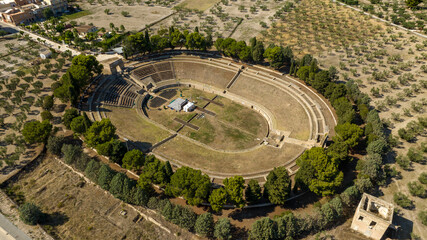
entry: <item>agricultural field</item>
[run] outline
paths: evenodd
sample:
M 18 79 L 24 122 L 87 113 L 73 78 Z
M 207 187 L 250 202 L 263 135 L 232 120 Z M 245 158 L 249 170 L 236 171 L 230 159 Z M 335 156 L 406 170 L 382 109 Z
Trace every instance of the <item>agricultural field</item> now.
M 425 143 L 427 141 L 425 128 L 427 97 L 427 53 L 427 39 L 419 37 L 411 33 L 389 26 L 383 26 L 381 31 L 361 41 L 354 42 L 346 47 L 318 53 L 320 65 L 325 68 L 335 66 L 339 69 L 339 81 L 355 81 L 359 86 L 362 92 L 367 93 L 372 99 L 372 103 L 380 112 L 380 116 L 383 121 L 391 130 L 392 142 L 396 145 L 390 155 L 388 160 L 400 173 L 401 177 L 393 180 L 387 187 L 381 188 L 384 194 L 384 199 L 393 202 L 393 195 L 397 192 L 402 192 L 408 196 L 415 206 L 410 210 L 398 207 L 400 215 L 414 222 L 413 228 L 415 233 L 425 238 L 425 228 L 417 216 L 418 212 L 426 208 L 424 199 L 416 196 L 412 196 L 408 188 L 408 183 L 416 182 L 421 173 L 427 172 L 426 162 Z
M 247 1 L 241 0 L 231 1 L 227 0 L 219 1 L 206 0 L 200 1 L 190 1 L 188 0 L 183 2 L 175 8 L 177 12 L 175 15 L 156 24 L 149 28 L 154 32 L 168 27 L 173 26 L 181 30 L 192 30 L 196 27 L 207 35 L 212 35 L 214 39 L 218 37 L 232 37 L 241 40 L 247 40 L 252 37 L 256 36 L 259 31 L 268 27 L 272 22 L 277 14 L 282 12 L 284 8 L 291 9 L 291 5 L 281 8 L 285 1 Z
M 289 12 L 284 14 L 281 20 L 275 21 L 268 30 L 262 30 L 258 36 L 260 40 L 264 40 L 268 44 L 272 43 L 291 47 L 296 55 L 300 57 L 306 54 L 311 54 L 315 56 L 320 53 L 333 51 L 335 49 L 340 49 L 348 47 L 355 43 L 366 39 L 374 35 L 383 29 L 383 25 L 373 20 L 366 16 L 345 7 L 328 1 L 322 0 L 308 1 L 310 0 L 302 0 Z
M 383 1 L 375 0 L 359 0 L 359 5 L 356 7 L 368 13 L 376 16 L 380 18 L 409 29 L 417 31 L 426 35 L 427 31 L 427 14 L 425 9 L 427 8 L 427 3 L 424 1 L 420 1 L 420 4 L 416 7 L 412 8 L 408 8 L 408 7 L 404 0 L 381 0 Z
M 35 42 L 29 41 L 22 37 L 18 36 L 14 39 L 4 40 L 0 42 L 0 105 L 0 135 L 1 139 L 0 150 L 0 167 L 8 173 L 18 161 L 31 158 L 36 153 L 32 150 L 26 151 L 26 146 L 20 132 L 25 122 L 33 120 L 42 120 L 41 113 L 44 112 L 43 117 L 49 120 L 53 123 L 60 123 L 60 112 L 65 106 L 57 105 L 54 109 L 53 102 L 44 104 L 44 100 L 45 96 L 52 95 L 51 85 L 59 79 L 65 71 L 65 67 L 69 64 L 69 55 L 65 55 L 53 54 L 51 59 L 41 60 L 39 56 L 41 50 L 46 48 Z M 49 113 L 49 110 L 54 110 Z
M 36 164 L 28 171 L 21 172 L 16 180 L 8 183 L 3 190 L 9 194 L 16 201 L 21 204 L 23 201 L 32 202 L 38 205 L 44 213 L 49 215 L 48 220 L 42 226 L 56 239 L 100 239 L 108 236 L 112 239 L 179 239 L 173 234 L 177 231 L 172 224 L 162 223 L 171 226 L 171 234 L 143 218 L 135 209 L 130 207 L 95 185 L 86 181 L 75 172 L 62 164 L 52 156 L 46 156 L 40 163 Z M 138 209 L 146 214 L 150 214 L 146 210 Z

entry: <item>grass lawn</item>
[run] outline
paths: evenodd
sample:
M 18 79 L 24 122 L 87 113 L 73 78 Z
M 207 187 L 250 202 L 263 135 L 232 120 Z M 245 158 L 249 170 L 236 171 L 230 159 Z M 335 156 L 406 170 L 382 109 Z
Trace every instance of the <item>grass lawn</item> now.
M 141 116 L 139 116 L 135 109 L 131 109 L 115 107 L 107 107 L 107 116 L 118 129 L 119 132 L 127 136 L 131 137 L 135 140 L 147 143 L 153 144 L 158 142 L 162 140 L 170 135 L 170 133 L 158 127 L 150 122 L 146 120 Z M 108 112 L 109 109 L 112 112 Z
M 218 0 L 186 0 L 179 5 L 180 6 L 185 7 L 190 9 L 194 9 L 202 11 L 204 11 L 208 9 L 214 5 L 216 3 L 220 1 Z
M 71 14 L 67 15 L 62 15 L 61 17 L 61 21 L 69 21 L 85 16 L 92 14 L 93 13 L 89 10 L 85 10 Z

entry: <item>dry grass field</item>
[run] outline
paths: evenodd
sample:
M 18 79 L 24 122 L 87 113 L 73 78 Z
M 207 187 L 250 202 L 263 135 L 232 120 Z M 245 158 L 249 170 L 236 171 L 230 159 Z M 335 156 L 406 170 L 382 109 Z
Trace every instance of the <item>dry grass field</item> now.
M 219 0 L 186 0 L 184 1 L 178 5 L 178 6 L 191 9 L 195 9 L 200 11 L 204 11 L 212 7 L 215 3 L 219 2 Z
M 242 153 L 224 153 L 207 149 L 194 144 L 179 137 L 177 137 L 155 149 L 153 152 L 171 160 L 171 162 L 178 161 L 192 167 L 225 174 L 245 174 L 264 171 L 268 170 L 276 166 L 284 165 L 290 161 L 300 153 L 304 148 L 298 145 L 286 144 L 280 149 L 267 146 L 263 146 L 255 150 Z
M 170 134 L 165 130 L 144 119 L 142 116 L 139 116 L 135 109 L 121 108 L 119 107 L 105 106 L 106 110 L 106 114 L 113 124 L 118 127 L 118 131 L 121 135 L 125 136 L 129 136 L 139 144 L 145 149 L 149 148 L 152 144 L 156 143 L 169 136 Z
M 41 207 L 42 211 L 50 215 L 49 225 L 44 226 L 55 239 L 149 239 L 178 239 L 173 233 L 177 229 L 171 229 L 172 233 L 168 233 L 145 219 L 136 211 L 100 188 L 84 181 L 80 176 L 73 172 L 58 161 L 50 157 L 46 157 L 41 163 L 30 170 L 19 174 L 17 181 L 9 183 L 7 187 L 21 194 L 27 202 L 32 202 Z M 141 209 L 146 215 L 147 211 Z M 168 227 L 174 227 L 170 223 Z M 125 211 L 126 215 L 121 214 Z
M 229 91 L 247 99 L 260 104 L 272 112 L 277 124 L 277 128 L 284 131 L 290 132 L 290 137 L 302 140 L 308 140 L 310 133 L 310 128 L 308 116 L 301 104 L 297 102 L 294 98 L 287 93 L 276 87 L 241 74 L 237 79 Z
M 117 6 L 111 2 L 104 2 L 102 5 L 98 3 L 91 5 L 87 1 L 83 1 L 80 3 L 81 9 L 90 11 L 90 14 L 73 19 L 71 20 L 81 23 L 89 24 L 92 23 L 99 28 L 104 28 L 110 31 L 110 23 L 113 23 L 117 27 L 123 25 L 127 31 L 138 31 L 142 29 L 146 26 L 165 17 L 173 12 L 171 8 L 158 6 L 151 6 L 144 4 L 124 5 L 126 4 L 121 3 Z M 123 16 L 122 12 L 129 12 L 129 16 Z M 104 13 L 106 9 L 110 10 L 109 14 Z

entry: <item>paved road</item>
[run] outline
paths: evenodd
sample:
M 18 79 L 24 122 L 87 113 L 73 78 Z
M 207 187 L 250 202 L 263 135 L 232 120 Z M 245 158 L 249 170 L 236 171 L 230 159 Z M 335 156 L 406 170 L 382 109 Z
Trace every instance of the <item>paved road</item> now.
M 6 217 L 1 214 L 0 215 L 0 239 L 3 240 L 31 240 L 31 238 L 29 237 L 23 232 L 10 222 Z

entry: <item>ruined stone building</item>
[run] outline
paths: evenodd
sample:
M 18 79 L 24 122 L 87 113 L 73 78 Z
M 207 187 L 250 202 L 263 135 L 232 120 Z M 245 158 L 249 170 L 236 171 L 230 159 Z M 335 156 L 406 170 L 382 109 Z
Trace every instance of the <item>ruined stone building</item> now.
M 368 194 L 364 193 L 360 202 L 356 210 L 351 226 L 352 229 L 363 234 L 371 239 L 382 239 L 383 236 L 389 227 L 395 229 L 397 228 L 392 224 L 394 210 L 394 206 L 390 203 L 378 198 Z

